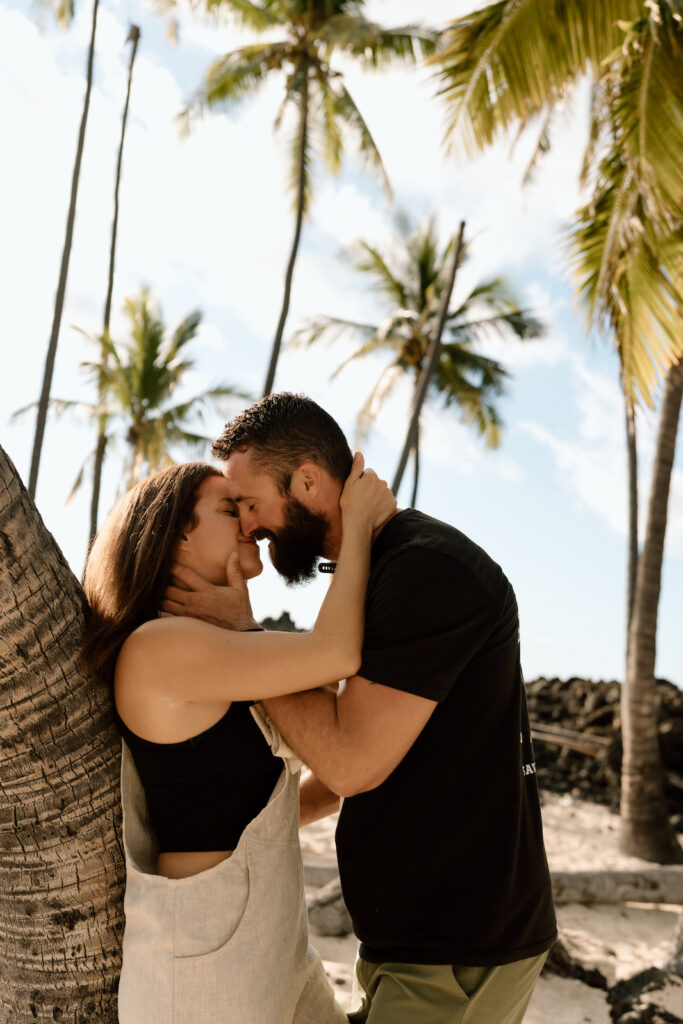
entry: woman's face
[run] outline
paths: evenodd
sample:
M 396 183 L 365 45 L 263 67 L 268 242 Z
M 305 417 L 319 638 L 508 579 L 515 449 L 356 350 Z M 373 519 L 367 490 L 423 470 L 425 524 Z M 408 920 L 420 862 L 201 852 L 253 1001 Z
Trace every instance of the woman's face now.
M 241 531 L 237 508 L 228 496 L 228 483 L 223 477 L 210 475 L 206 477 L 199 487 L 194 512 L 196 526 L 185 531 L 185 538 L 178 543 L 175 554 L 176 560 L 192 569 L 208 581 L 217 585 L 225 585 L 227 581 L 226 563 L 231 553 L 237 551 L 243 576 L 246 580 L 261 574 L 263 568 L 257 543 L 252 539 L 244 536 Z

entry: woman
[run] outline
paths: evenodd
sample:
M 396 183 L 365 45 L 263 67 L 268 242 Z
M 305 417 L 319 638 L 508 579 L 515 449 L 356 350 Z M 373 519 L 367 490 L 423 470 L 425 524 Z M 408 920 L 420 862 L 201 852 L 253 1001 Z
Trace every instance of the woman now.
M 309 948 L 298 836 L 298 762 L 261 720 L 260 726 L 246 702 L 329 683 L 357 672 L 360 662 L 364 597 L 372 532 L 395 510 L 394 498 L 371 471 L 363 474 L 362 457 L 357 456 L 341 497 L 343 539 L 337 571 L 311 633 L 230 632 L 197 620 L 157 615 L 173 560 L 188 566 L 214 583 L 239 586 L 262 571 L 257 544 L 240 533 L 239 520 L 220 472 L 199 462 L 176 466 L 148 478 L 121 499 L 98 535 L 86 567 L 85 589 L 92 611 L 84 642 L 84 658 L 92 673 L 111 682 L 123 737 L 122 792 L 127 879 L 119 1017 L 122 1024 L 338 1024 L 346 1019 L 335 1003 L 317 954 Z

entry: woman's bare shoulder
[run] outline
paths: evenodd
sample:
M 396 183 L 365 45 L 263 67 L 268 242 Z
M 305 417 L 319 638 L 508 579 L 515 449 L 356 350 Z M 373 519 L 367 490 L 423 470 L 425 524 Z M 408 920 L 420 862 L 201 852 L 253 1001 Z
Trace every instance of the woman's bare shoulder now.
M 133 631 L 127 638 L 121 648 L 121 653 L 128 652 L 143 655 L 147 652 L 158 651 L 160 645 L 173 644 L 177 639 L 182 641 L 195 637 L 199 640 L 212 636 L 219 628 L 199 620 L 186 617 L 164 614 L 163 616 L 144 622 Z
M 142 623 L 127 638 L 120 649 L 115 668 L 115 686 L 124 688 L 131 679 L 138 685 L 141 677 L 149 680 L 152 688 L 162 680 L 164 676 L 177 670 L 183 674 L 189 660 L 194 660 L 224 633 L 220 628 L 198 620 L 185 617 L 168 615 Z

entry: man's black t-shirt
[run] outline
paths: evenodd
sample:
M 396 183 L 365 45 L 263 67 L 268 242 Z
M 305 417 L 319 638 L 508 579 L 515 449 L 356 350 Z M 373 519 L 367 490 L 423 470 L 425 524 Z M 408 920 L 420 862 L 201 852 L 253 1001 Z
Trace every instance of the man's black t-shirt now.
M 368 961 L 494 965 L 526 958 L 547 950 L 557 936 L 549 874 L 543 844 L 539 799 L 520 662 L 517 603 L 510 583 L 488 555 L 458 530 L 414 510 L 401 511 L 390 520 L 374 542 L 366 606 L 365 641 L 360 675 L 369 680 L 439 702 L 407 755 L 380 787 L 344 800 L 337 828 L 337 849 L 344 897 L 361 944 L 360 955 Z

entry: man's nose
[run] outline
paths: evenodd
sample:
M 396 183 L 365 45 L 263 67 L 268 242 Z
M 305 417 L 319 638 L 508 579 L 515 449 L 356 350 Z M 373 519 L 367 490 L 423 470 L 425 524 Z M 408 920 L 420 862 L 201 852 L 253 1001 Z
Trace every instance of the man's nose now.
M 254 514 L 240 508 L 239 514 L 240 528 L 243 535 L 248 538 L 252 535 L 257 526 Z

